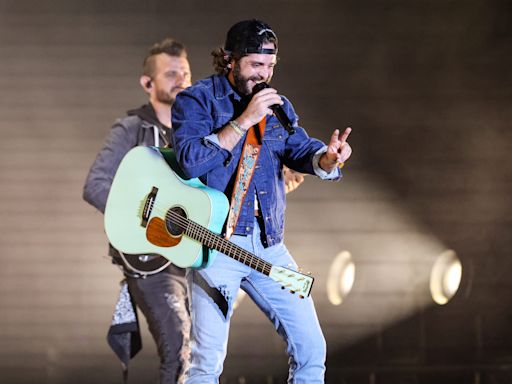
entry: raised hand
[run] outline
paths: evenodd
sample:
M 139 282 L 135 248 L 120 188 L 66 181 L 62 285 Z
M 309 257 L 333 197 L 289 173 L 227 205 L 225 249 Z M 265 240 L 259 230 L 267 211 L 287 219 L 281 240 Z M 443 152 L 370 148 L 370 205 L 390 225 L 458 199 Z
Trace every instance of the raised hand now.
M 254 95 L 244 112 L 233 122 L 229 123 L 219 132 L 218 136 L 221 147 L 231 151 L 242 138 L 247 130 L 261 121 L 265 116 L 273 113 L 270 106 L 277 104 L 282 105 L 283 101 L 274 88 L 265 88 Z M 237 128 L 233 128 L 230 124 L 236 123 Z
M 333 171 L 337 166 L 342 166 L 347 159 L 351 156 L 352 149 L 348 143 L 347 139 L 353 129 L 347 127 L 341 135 L 338 129 L 335 130 L 332 135 L 326 152 L 320 157 L 319 166 L 325 171 L 329 173 Z

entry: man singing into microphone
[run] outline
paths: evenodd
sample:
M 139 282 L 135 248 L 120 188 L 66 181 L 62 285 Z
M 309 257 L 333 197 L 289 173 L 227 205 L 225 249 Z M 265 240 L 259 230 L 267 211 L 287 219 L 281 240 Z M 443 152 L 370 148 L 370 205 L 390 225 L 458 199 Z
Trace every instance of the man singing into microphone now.
M 172 118 L 174 146 L 180 165 L 189 177 L 198 177 L 209 186 L 224 192 L 231 203 L 224 235 L 238 245 L 274 265 L 296 267 L 296 263 L 283 243 L 285 195 L 282 169 L 286 166 L 297 171 L 318 176 L 322 179 L 337 180 L 341 178 L 340 166 L 351 156 L 351 149 L 346 140 L 350 132 L 348 127 L 342 134 L 335 129 L 328 145 L 310 137 L 297 123 L 298 118 L 290 102 L 270 87 L 252 92 L 257 83 L 270 82 L 273 75 L 278 47 L 277 35 L 268 24 L 257 20 L 246 20 L 235 24 L 228 32 L 224 47 L 213 52 L 215 69 L 218 74 L 200 81 L 178 95 L 173 106 Z M 187 271 L 192 314 L 192 363 L 186 383 L 218 383 L 226 353 L 229 325 L 234 300 L 240 287 L 249 295 L 268 318 L 285 341 L 290 358 L 289 383 L 324 383 L 326 346 L 311 297 L 303 299 L 291 294 L 272 279 L 231 258 L 219 253 L 211 265 L 204 269 Z M 291 122 L 292 129 L 286 129 L 273 113 L 280 107 Z

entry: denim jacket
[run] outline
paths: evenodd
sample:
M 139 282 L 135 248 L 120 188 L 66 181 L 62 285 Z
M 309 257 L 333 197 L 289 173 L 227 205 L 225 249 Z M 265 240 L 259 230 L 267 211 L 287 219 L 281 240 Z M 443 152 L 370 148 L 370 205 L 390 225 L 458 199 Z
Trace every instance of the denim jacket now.
M 224 192 L 230 200 L 244 140 L 240 140 L 231 152 L 219 146 L 216 133 L 230 121 L 235 119 L 244 111 L 246 106 L 238 93 L 233 88 L 225 76 L 214 75 L 196 83 L 191 87 L 179 93 L 172 108 L 172 139 L 177 158 L 185 174 L 190 177 L 199 177 L 206 185 Z M 266 247 L 279 243 L 283 238 L 286 201 L 283 175 L 282 170 L 283 164 L 292 169 L 303 173 L 314 174 L 313 159 L 316 153 L 326 149 L 321 141 L 309 137 L 304 129 L 298 126 L 298 118 L 291 104 L 286 98 L 281 96 L 284 102 L 283 108 L 295 127 L 295 133 L 290 135 L 273 115 L 267 117 L 262 146 L 255 170 L 240 212 L 235 234 L 246 235 L 252 233 L 254 224 L 254 204 L 256 195 L 262 216 L 265 237 L 261 240 Z M 337 169 L 333 178 L 339 179 L 340 175 Z

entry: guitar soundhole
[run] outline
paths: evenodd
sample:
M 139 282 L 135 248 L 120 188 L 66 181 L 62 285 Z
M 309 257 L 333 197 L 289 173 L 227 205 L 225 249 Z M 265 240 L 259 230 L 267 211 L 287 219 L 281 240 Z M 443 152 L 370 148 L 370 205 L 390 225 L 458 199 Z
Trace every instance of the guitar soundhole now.
M 179 236 L 185 231 L 186 225 L 186 213 L 183 208 L 179 207 L 172 207 L 168 212 L 166 216 L 166 226 L 169 233 L 173 236 Z

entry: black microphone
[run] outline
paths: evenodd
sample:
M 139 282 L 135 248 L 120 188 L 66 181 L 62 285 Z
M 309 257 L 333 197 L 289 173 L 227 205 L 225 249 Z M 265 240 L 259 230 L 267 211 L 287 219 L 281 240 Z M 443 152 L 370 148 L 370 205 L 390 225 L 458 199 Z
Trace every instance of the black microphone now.
M 290 135 L 295 133 L 295 130 L 291 122 L 281 105 L 275 104 L 270 107 L 279 121 Z M 266 82 L 262 82 L 257 84 L 253 87 L 252 96 L 253 96 L 260 91 L 266 88 L 271 88 Z

